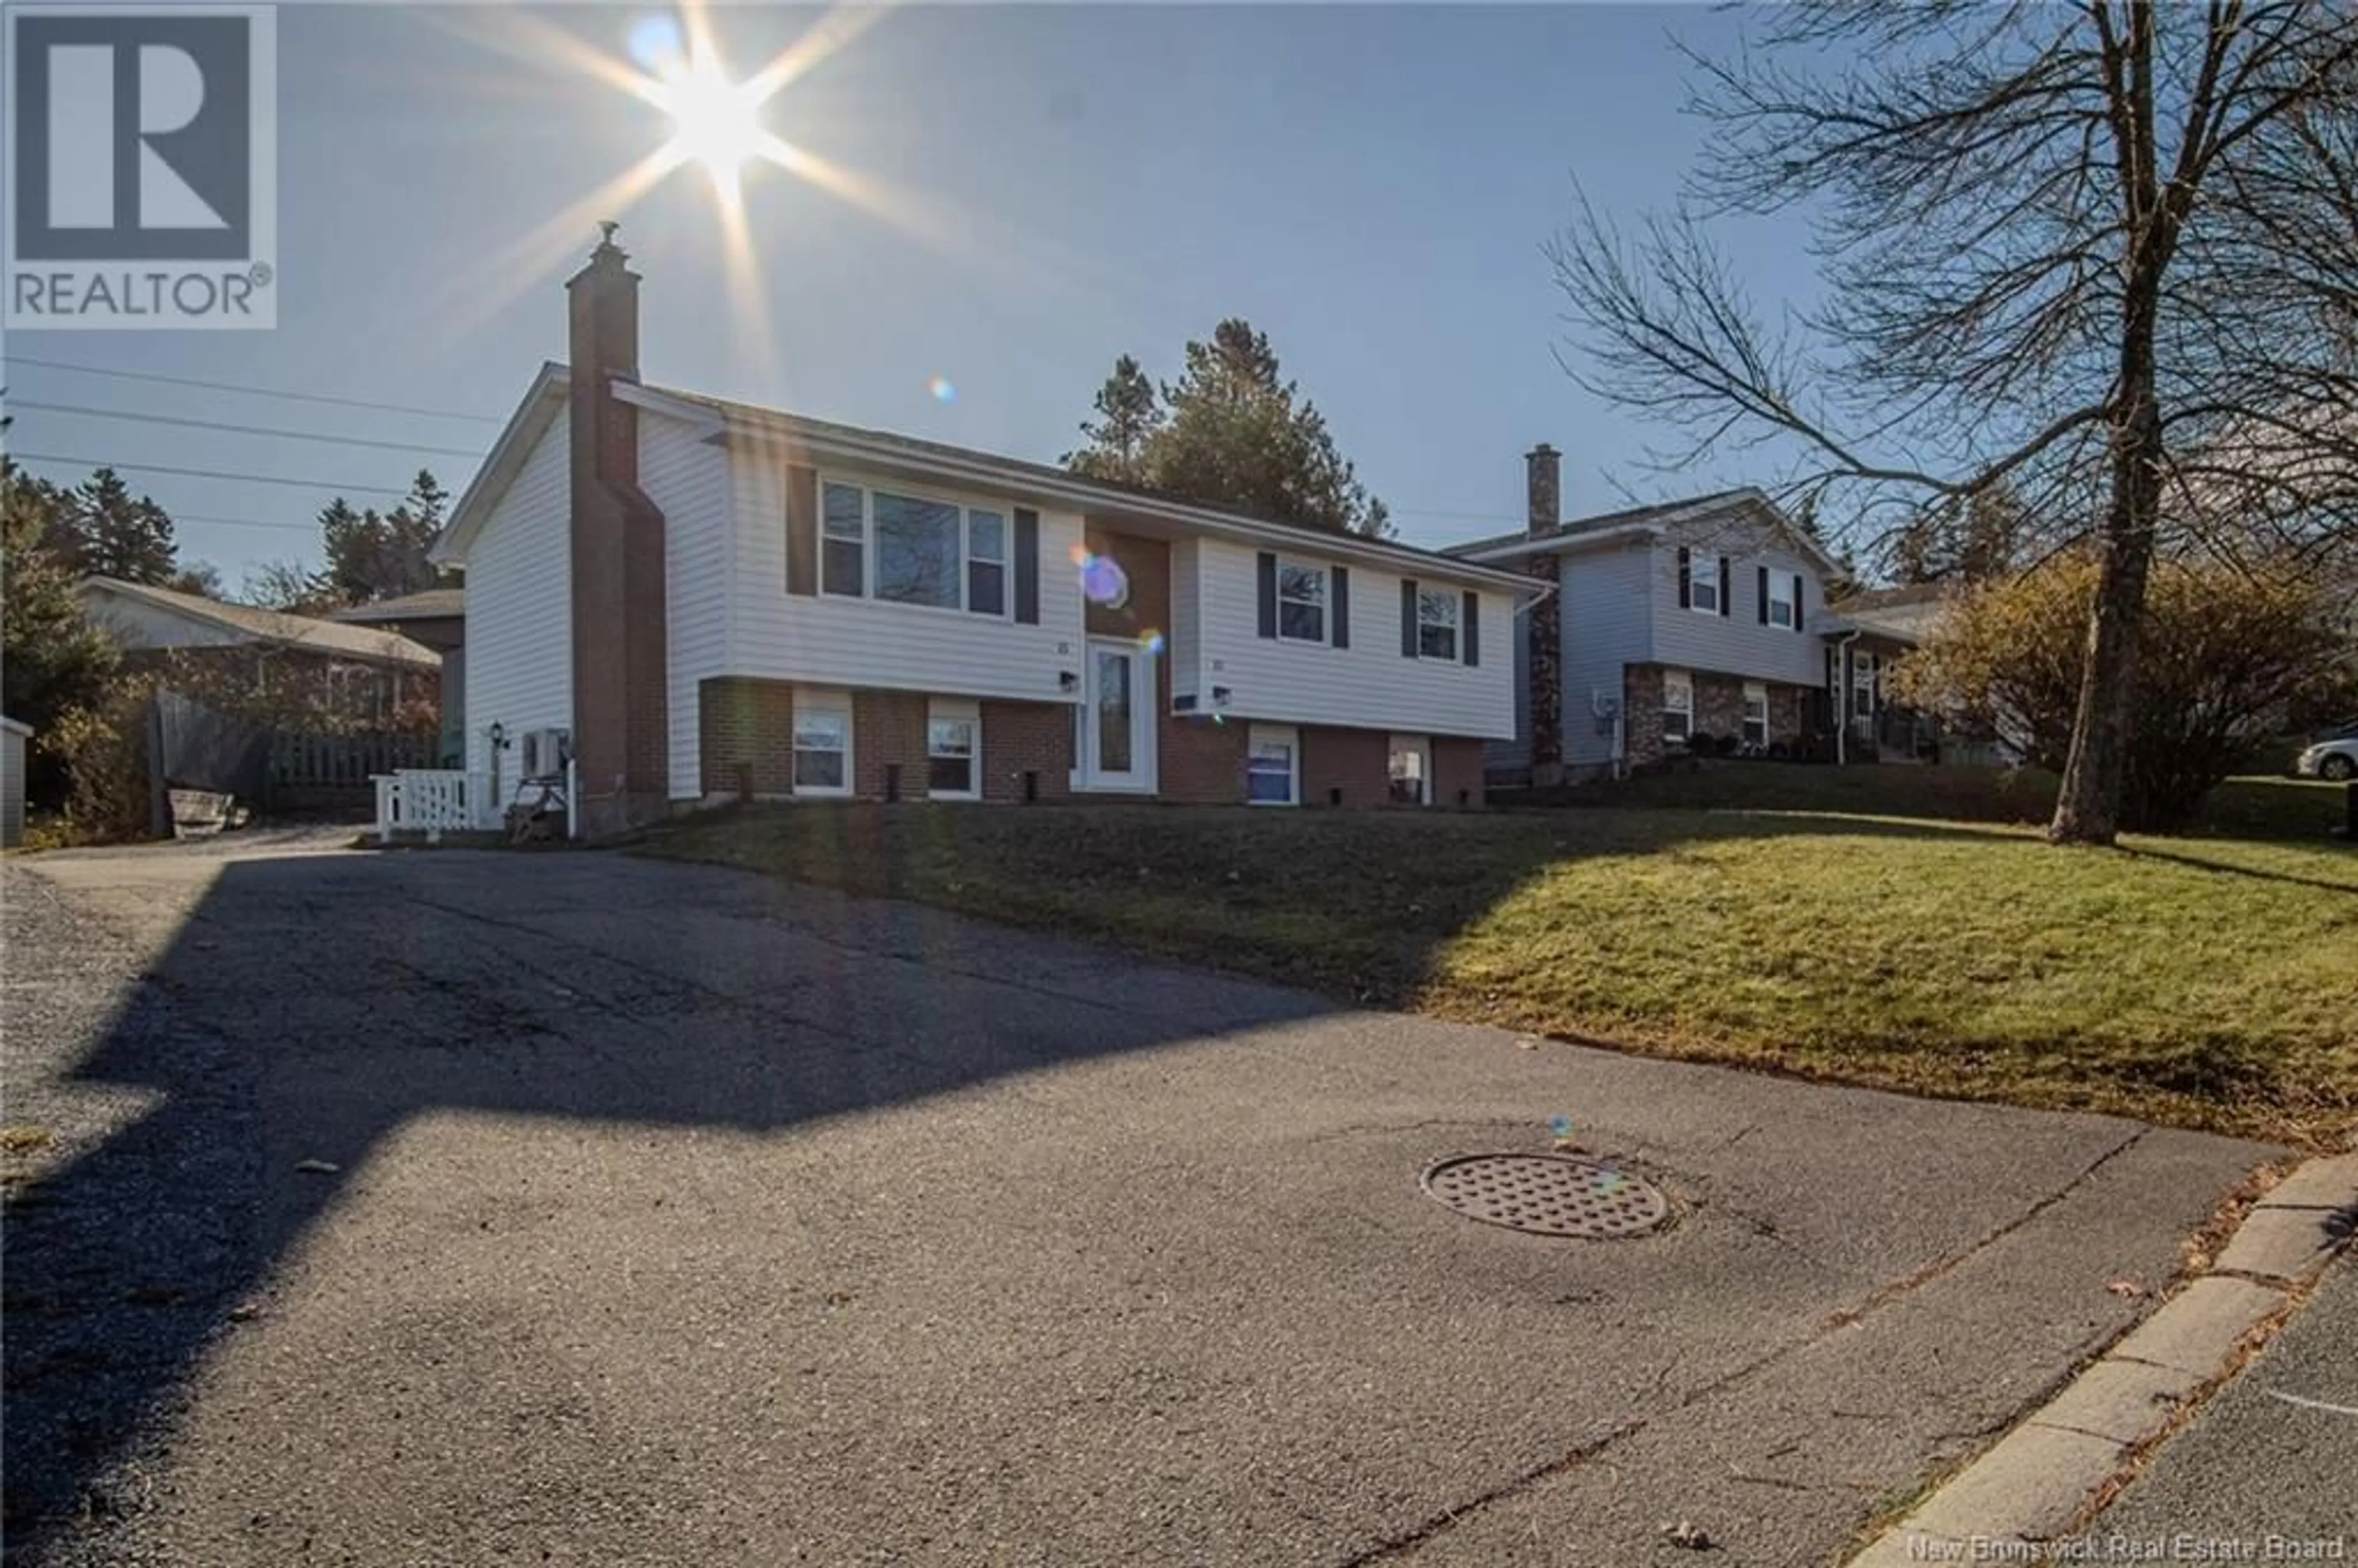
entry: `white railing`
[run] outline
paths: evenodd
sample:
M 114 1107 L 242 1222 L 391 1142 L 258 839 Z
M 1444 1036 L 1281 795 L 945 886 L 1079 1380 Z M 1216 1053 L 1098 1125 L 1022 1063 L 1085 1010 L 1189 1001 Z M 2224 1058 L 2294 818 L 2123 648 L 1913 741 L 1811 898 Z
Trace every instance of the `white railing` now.
M 373 775 L 376 819 L 373 827 L 382 843 L 399 831 L 422 832 L 429 841 L 438 840 L 444 831 L 495 830 L 500 825 L 491 775 L 453 770 L 401 769 L 391 774 Z

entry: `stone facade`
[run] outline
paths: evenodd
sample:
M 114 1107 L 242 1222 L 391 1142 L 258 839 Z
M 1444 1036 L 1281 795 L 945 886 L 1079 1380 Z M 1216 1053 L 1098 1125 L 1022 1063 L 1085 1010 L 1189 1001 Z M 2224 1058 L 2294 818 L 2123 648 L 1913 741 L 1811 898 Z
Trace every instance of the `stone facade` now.
M 1625 753 L 1631 766 L 1659 761 L 1668 752 L 1663 741 L 1663 665 L 1636 665 L 1625 667 Z M 1743 739 L 1745 678 L 1705 671 L 1688 671 L 1693 695 L 1692 734 Z M 1814 688 L 1791 683 L 1762 682 L 1768 700 L 1768 744 L 1798 753 L 1811 741 L 1814 726 Z
M 1562 635 L 1561 557 L 1543 552 L 1523 561 L 1523 571 L 1546 586 L 1523 616 L 1528 690 L 1524 700 L 1531 732 L 1529 757 L 1532 784 L 1547 788 L 1563 782 L 1563 696 L 1561 672 Z M 1544 442 L 1527 455 L 1527 531 L 1533 536 L 1555 531 L 1561 524 L 1560 455 Z

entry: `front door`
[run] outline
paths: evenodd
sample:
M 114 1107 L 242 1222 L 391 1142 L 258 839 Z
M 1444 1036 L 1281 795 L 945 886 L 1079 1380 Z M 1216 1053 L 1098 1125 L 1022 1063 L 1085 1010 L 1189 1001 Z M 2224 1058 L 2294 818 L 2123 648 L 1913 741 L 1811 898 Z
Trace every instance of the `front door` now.
M 1078 711 L 1074 786 L 1080 789 L 1152 792 L 1155 785 L 1155 734 L 1156 685 L 1153 655 L 1130 641 L 1093 640 L 1088 643 L 1084 703 Z

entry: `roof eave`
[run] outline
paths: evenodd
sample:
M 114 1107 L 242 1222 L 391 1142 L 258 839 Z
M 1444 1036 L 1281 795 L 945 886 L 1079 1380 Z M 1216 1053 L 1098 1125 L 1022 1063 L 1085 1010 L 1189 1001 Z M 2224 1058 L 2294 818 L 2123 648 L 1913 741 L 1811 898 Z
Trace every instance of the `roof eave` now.
M 567 366 L 546 361 L 460 498 L 449 523 L 427 555 L 433 565 L 464 567 L 466 553 L 540 438 L 561 407 L 568 378 Z
M 791 416 L 748 409 L 727 416 L 721 438 L 740 433 L 755 439 L 789 439 L 815 453 L 860 460 L 972 481 L 1003 484 L 1082 506 L 1123 510 L 1184 524 L 1209 534 L 1341 555 L 1425 571 L 1528 598 L 1541 586 L 1522 575 L 1410 546 L 1357 535 L 1317 533 L 1049 473 L 1030 465 L 1001 464 L 984 453 L 967 457 L 945 451 L 920 451 L 885 440 L 872 440 L 835 429 L 816 429 Z M 632 400 L 648 407 L 687 416 L 714 414 L 711 409 L 670 400 L 641 388 L 632 390 Z

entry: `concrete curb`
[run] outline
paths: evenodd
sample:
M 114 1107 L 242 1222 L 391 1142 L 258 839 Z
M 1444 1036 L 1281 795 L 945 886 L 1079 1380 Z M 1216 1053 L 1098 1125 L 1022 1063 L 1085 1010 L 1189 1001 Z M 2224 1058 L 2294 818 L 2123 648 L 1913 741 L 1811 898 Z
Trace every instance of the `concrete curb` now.
M 2136 1449 L 2169 1427 L 2186 1400 L 2224 1378 L 2242 1341 L 2351 1241 L 2358 1222 L 2358 1152 L 2309 1161 L 2257 1202 L 2207 1273 L 2187 1285 L 2054 1398 L 1849 1561 L 1849 1568 L 1891 1568 L 1940 1561 L 1976 1561 L 1970 1552 L 1991 1546 L 2026 1550 L 2067 1530 Z

